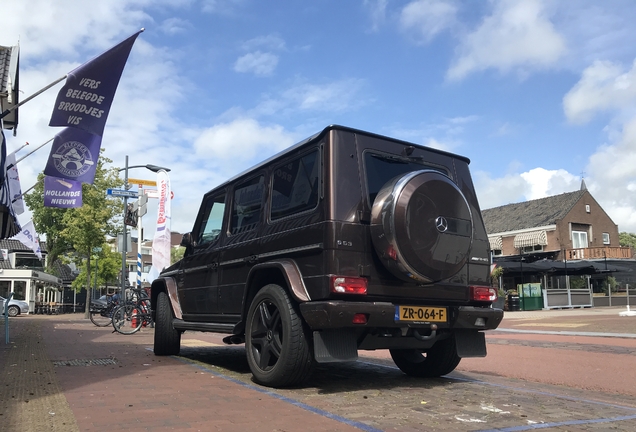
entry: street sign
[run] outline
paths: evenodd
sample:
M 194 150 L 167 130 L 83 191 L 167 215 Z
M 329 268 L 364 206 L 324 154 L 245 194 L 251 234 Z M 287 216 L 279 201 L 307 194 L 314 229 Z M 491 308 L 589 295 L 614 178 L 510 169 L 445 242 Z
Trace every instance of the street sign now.
M 93 247 L 92 250 L 93 253 L 98 253 L 102 251 L 102 248 L 100 247 Z
M 157 186 L 157 182 L 152 180 L 148 180 L 140 179 L 129 178 L 128 181 L 129 184 L 133 184 L 149 186 Z
M 116 197 L 120 197 L 137 198 L 138 195 L 137 191 L 133 191 L 121 189 L 107 189 L 107 194 Z
M 159 194 L 158 190 L 145 190 L 145 194 L 150 198 L 159 198 Z M 174 197 L 174 193 L 175 192 L 171 191 L 170 198 L 173 199 Z

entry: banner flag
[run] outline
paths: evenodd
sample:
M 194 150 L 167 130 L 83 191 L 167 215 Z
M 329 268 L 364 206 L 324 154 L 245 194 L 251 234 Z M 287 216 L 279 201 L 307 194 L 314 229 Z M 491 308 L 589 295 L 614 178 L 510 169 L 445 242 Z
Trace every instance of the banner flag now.
M 143 30 L 142 29 L 119 44 L 68 73 L 66 82 L 58 94 L 50 121 L 49 126 L 66 126 L 80 129 L 96 135 L 102 136 L 108 114 L 122 73 L 133 45 L 137 37 Z
M 14 152 L 6 156 L 6 166 L 12 166 L 7 171 L 7 179 L 14 212 L 17 216 L 25 212 L 23 200 L 18 170 L 16 163 L 16 156 Z
M 59 178 L 49 176 L 45 176 L 44 181 L 44 207 L 69 208 L 74 208 L 83 206 L 82 195 L 82 182 Z
M 0 119 L 0 204 L 0 239 L 10 238 L 20 232 L 21 228 L 17 220 L 11 201 L 11 194 L 9 190 L 9 182 L 7 181 L 6 162 L 6 143 L 4 134 L 2 130 L 2 123 Z
M 33 251 L 40 260 L 42 259 L 41 251 L 38 238 L 32 220 L 23 227 L 21 232 L 11 238 L 18 240 L 26 246 L 33 250 Z
M 157 174 L 158 204 L 156 231 L 153 239 L 152 248 L 152 266 L 148 275 L 147 281 L 151 282 L 158 277 L 161 271 L 165 268 L 170 266 L 171 239 L 170 223 L 171 219 L 171 198 L 170 181 L 166 170 L 159 170 Z
M 91 184 L 93 183 L 101 146 L 101 137 L 81 130 L 70 128 L 66 128 L 55 136 L 48 161 L 44 171 L 45 176 L 57 177 Z

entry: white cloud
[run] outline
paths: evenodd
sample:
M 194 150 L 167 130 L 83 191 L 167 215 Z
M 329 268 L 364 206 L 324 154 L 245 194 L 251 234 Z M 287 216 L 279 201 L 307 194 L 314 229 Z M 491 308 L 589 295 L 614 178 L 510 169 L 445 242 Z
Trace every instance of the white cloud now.
M 278 56 L 270 53 L 264 53 L 260 51 L 256 51 L 244 55 L 238 58 L 234 66 L 235 71 L 243 73 L 251 72 L 260 76 L 268 76 L 272 74 L 278 63 Z
M 548 170 L 539 167 L 523 173 L 519 175 L 527 184 L 525 196 L 527 200 L 537 199 L 573 191 L 580 187 L 580 181 L 579 177 L 573 175 L 562 169 L 556 170 Z
M 261 48 L 264 49 L 281 51 L 286 49 L 286 44 L 284 39 L 277 34 L 268 34 L 270 35 L 261 36 L 251 39 L 243 43 L 242 48 L 248 51 Z
M 46 56 L 57 57 L 60 53 L 66 55 L 106 49 L 123 39 L 122 34 L 131 34 L 140 29 L 140 23 L 151 21 L 148 15 L 142 10 L 143 2 L 132 0 L 121 0 L 116 7 L 107 2 L 99 2 L 91 3 L 90 7 L 84 7 L 82 0 L 62 0 L 53 2 L 46 0 L 13 1 L 3 5 L 2 11 L 3 21 L 0 27 L 0 40 L 7 45 L 15 36 L 19 37 L 21 46 L 28 49 L 22 49 L 22 60 L 28 60 L 34 56 Z
M 234 65 L 234 71 L 242 73 L 253 73 L 258 76 L 271 76 L 278 64 L 279 60 L 279 56 L 270 51 L 282 51 L 286 50 L 286 45 L 284 40 L 278 34 L 268 34 L 270 35 L 261 36 L 248 40 L 242 44 L 242 49 L 246 51 L 251 51 L 237 59 Z
M 202 7 L 202 11 L 206 13 L 226 15 L 230 15 L 234 13 L 236 6 L 241 6 L 246 0 L 201 0 Z M 189 1 L 191 0 L 184 0 Z
M 589 177 L 585 179 L 589 189 L 597 200 L 622 231 L 636 232 L 636 196 L 634 192 L 636 185 L 636 123 L 636 60 L 628 71 L 618 63 L 607 61 L 596 61 L 582 72 L 581 78 L 563 98 L 564 111 L 569 121 L 580 124 L 589 121 L 597 114 L 603 112 L 610 112 L 612 116 L 604 130 L 607 135 L 607 142 L 599 146 L 589 158 L 585 171 Z
M 588 187 L 595 197 L 622 231 L 636 232 L 636 214 L 634 210 L 636 206 L 636 195 L 634 189 L 636 183 L 636 137 L 636 115 L 623 125 L 618 138 L 615 142 L 601 146 L 590 158 L 586 171 L 595 182 L 588 183 Z
M 508 204 L 542 198 L 580 189 L 580 182 L 579 178 L 562 169 L 556 170 L 549 170 L 539 167 L 522 173 L 510 173 L 498 178 L 493 178 L 490 174 L 483 171 L 474 172 L 475 180 L 475 186 L 482 210 Z
M 217 124 L 203 131 L 194 142 L 194 148 L 198 157 L 213 161 L 221 165 L 231 164 L 233 166 L 238 166 L 255 159 L 262 160 L 295 143 L 296 137 L 288 132 L 280 125 L 263 126 L 253 119 L 249 118 L 240 118 L 227 123 Z
M 160 30 L 167 34 L 172 35 L 183 33 L 189 29 L 193 27 L 188 21 L 178 18 L 173 18 L 165 19 L 160 25 Z
M 369 102 L 369 98 L 361 96 L 362 91 L 366 85 L 366 80 L 350 78 L 318 84 L 305 82 L 301 79 L 285 90 L 277 92 L 275 96 L 267 95 L 254 109 L 250 110 L 250 115 L 257 116 L 268 116 L 273 115 L 280 116 L 293 115 L 299 111 L 329 113 L 351 111 Z
M 371 20 L 372 25 L 371 26 L 371 31 L 377 31 L 382 24 L 384 24 L 386 17 L 386 12 L 388 0 L 364 0 L 364 5 L 367 9 L 369 13 Z
M 478 28 L 472 33 L 468 34 L 457 49 L 457 56 L 447 73 L 447 79 L 458 80 L 473 72 L 492 68 L 504 73 L 514 70 L 524 74 L 531 69 L 540 69 L 553 66 L 566 51 L 564 38 L 557 32 L 543 8 L 542 2 L 538 0 L 511 1 L 499 0 L 495 5 L 492 15 L 486 17 Z
M 636 105 L 636 61 L 632 64 L 632 68 L 626 72 L 620 65 L 607 61 L 597 61 L 583 71 L 581 79 L 563 98 L 563 107 L 568 120 L 577 123 L 584 123 L 591 119 L 596 112 L 610 110 L 618 110 L 628 108 L 633 109 Z
M 417 0 L 411 2 L 404 7 L 400 14 L 399 23 L 401 28 L 406 31 L 413 32 L 416 38 L 422 43 L 428 43 L 438 34 L 453 25 L 457 12 L 457 8 L 452 2 L 440 0 Z

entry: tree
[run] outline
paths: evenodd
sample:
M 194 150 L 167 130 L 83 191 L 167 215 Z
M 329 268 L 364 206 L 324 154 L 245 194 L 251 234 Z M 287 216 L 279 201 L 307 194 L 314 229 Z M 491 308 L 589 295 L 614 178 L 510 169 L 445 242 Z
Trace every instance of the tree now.
M 175 248 L 171 248 L 171 259 L 170 263 L 173 264 L 182 259 L 185 252 L 185 247 L 181 246 Z
M 118 168 L 105 169 L 104 165 L 113 161 L 103 156 L 103 148 L 97 163 L 95 178 L 93 184 L 82 184 L 82 207 L 67 209 L 54 209 L 43 206 L 43 175 L 39 175 L 37 184 L 32 193 L 26 195 L 25 201 L 33 213 L 33 217 L 36 229 L 47 236 L 47 247 L 51 237 L 57 256 L 66 251 L 72 250 L 77 264 L 85 266 L 86 287 L 91 287 L 91 258 L 93 248 L 101 246 L 105 241 L 106 235 L 115 235 L 118 230 L 118 219 L 122 214 L 123 208 L 121 200 L 107 199 L 106 189 L 120 186 L 124 183 L 119 177 Z M 85 317 L 89 318 L 90 296 L 90 289 L 87 293 L 85 309 Z
M 78 276 L 72 283 L 72 288 L 76 291 L 80 291 L 86 284 L 86 280 L 90 278 L 91 283 L 88 287 L 101 286 L 107 286 L 110 284 L 116 285 L 118 276 L 121 266 L 121 254 L 113 251 L 108 243 L 104 243 L 101 247 L 101 252 L 97 253 L 93 253 L 91 261 L 97 259 L 89 275 L 86 263 L 86 258 L 82 259 L 78 266 L 81 270 Z M 97 281 L 95 281 L 95 267 L 97 267 Z
M 620 246 L 627 247 L 631 247 L 632 249 L 636 249 L 636 234 L 632 233 L 623 232 L 619 233 L 619 242 Z

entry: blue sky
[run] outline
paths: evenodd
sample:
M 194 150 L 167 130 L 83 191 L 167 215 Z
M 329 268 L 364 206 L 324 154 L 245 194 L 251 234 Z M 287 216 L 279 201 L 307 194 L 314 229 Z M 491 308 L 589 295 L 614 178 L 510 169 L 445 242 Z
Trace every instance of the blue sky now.
M 583 175 L 589 190 L 622 231 L 636 232 L 636 33 L 631 22 L 636 15 L 636 3 L 630 0 L 579 1 L 446 1 L 332 0 L 267 2 L 255 0 L 115 0 L 99 2 L 72 0 L 21 0 L 3 4 L 0 46 L 20 45 L 22 99 L 143 27 L 123 74 L 104 133 L 102 145 L 116 166 L 123 166 L 126 154 L 130 165 L 154 164 L 168 167 L 175 197 L 172 203 L 172 231 L 190 231 L 203 193 L 231 176 L 331 124 L 341 124 L 458 153 L 471 158 L 471 169 L 482 209 L 577 190 Z M 29 141 L 18 157 L 54 136 L 60 129 L 47 126 L 59 85 L 21 107 L 17 137 L 7 135 L 9 152 Z M 45 166 L 49 145 L 18 164 L 23 190 L 31 186 Z M 147 239 L 152 237 L 157 210 L 151 199 L 148 217 L 144 218 Z M 131 170 L 130 177 L 153 179 L 151 171 Z M 20 216 L 21 223 L 29 222 L 28 212 Z

